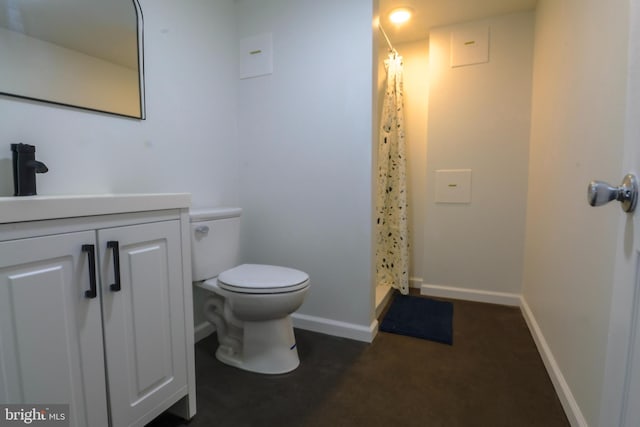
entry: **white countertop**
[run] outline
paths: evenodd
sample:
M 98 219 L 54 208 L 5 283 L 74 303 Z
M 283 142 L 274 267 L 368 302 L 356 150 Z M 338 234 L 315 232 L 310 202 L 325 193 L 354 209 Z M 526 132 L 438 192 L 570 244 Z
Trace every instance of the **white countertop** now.
M 85 195 L 43 195 L 20 197 L 0 197 L 0 223 L 6 223 L 52 219 L 121 213 L 171 209 L 188 208 L 191 203 L 191 195 L 187 193 L 150 193 L 148 194 L 107 194 Z

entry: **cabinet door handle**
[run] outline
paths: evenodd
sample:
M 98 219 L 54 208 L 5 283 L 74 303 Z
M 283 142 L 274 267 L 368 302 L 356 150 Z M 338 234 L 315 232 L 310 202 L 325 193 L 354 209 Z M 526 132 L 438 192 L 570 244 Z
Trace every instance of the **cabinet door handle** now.
M 82 251 L 87 253 L 88 257 L 89 276 L 90 282 L 90 289 L 85 291 L 85 297 L 91 299 L 96 298 L 97 294 L 96 279 L 95 251 L 95 246 L 91 244 L 83 244 L 82 247 Z
M 110 287 L 111 291 L 117 292 L 121 290 L 120 268 L 119 255 L 119 241 L 107 241 L 107 247 L 113 250 L 114 274 L 115 279 L 115 283 L 111 284 Z

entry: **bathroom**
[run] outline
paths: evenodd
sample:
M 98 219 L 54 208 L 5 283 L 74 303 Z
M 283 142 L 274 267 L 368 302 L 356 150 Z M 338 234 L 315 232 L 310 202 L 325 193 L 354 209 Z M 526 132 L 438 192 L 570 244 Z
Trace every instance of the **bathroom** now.
M 50 172 L 37 178 L 39 194 L 191 192 L 193 206 L 243 206 L 241 255 L 245 261 L 295 266 L 309 274 L 313 286 L 295 321 L 301 327 L 368 342 L 375 337 L 371 216 L 375 123 L 378 110 L 375 75 L 380 39 L 372 23 L 377 6 L 368 1 L 345 1 L 237 0 L 175 2 L 140 0 L 144 16 L 146 120 L 133 120 L 0 96 L 0 133 L 7 146 L 0 158 L 0 194 L 12 195 L 9 143 L 22 142 L 36 145 L 38 158 L 46 162 Z M 583 189 L 590 178 L 618 180 L 621 146 L 602 164 L 597 163 L 598 155 L 578 152 L 572 144 L 561 150 L 542 144 L 529 154 L 529 189 L 504 198 L 527 197 L 528 222 L 522 224 L 523 263 L 520 282 L 486 290 L 525 298 L 537 320 L 568 396 L 577 414 L 595 426 L 601 407 L 600 399 L 609 385 L 603 380 L 610 305 L 595 302 L 612 300 L 612 278 L 614 261 L 608 255 L 605 265 L 590 268 L 580 256 L 591 242 L 604 241 L 601 254 L 614 253 L 615 243 L 606 236 L 615 235 L 620 219 L 610 206 L 577 221 L 574 214 L 585 211 Z M 577 42 L 600 53 L 600 58 L 577 54 L 566 59 L 570 65 L 590 70 L 594 77 L 621 82 L 624 76 L 609 77 L 603 64 L 619 64 L 619 52 L 608 45 L 626 45 L 615 32 L 604 31 L 593 34 L 588 29 L 593 21 L 606 28 L 615 28 L 627 9 L 619 1 L 614 13 L 594 0 L 581 15 L 582 5 L 566 1 L 566 9 L 555 8 L 552 1 L 541 1 L 536 12 L 536 42 L 545 44 L 546 51 L 533 49 L 542 62 L 534 62 L 531 145 L 546 138 L 555 141 L 576 133 L 595 148 L 598 125 L 620 134 L 622 125 L 615 120 L 622 88 L 602 92 L 587 81 L 578 81 L 578 89 L 553 83 L 547 62 L 567 53 L 548 39 L 569 37 L 567 31 L 578 33 Z M 237 40 L 267 32 L 274 32 L 274 73 L 266 78 L 238 80 Z M 587 123 L 576 116 L 566 124 L 546 127 L 546 96 L 553 100 L 579 99 L 577 89 L 600 100 L 597 113 L 586 111 Z M 551 190 L 562 180 L 579 194 L 561 198 Z M 569 229 L 572 238 L 557 242 L 552 236 Z M 597 236 L 584 236 L 578 231 L 598 228 Z M 577 173 L 573 177 L 561 171 L 569 164 Z M 484 240 L 477 239 L 475 251 L 484 251 Z M 564 315 L 559 314 L 562 306 L 572 308 Z M 553 197 L 543 203 L 543 192 Z M 443 167 L 468 168 L 463 164 Z M 433 285 L 451 285 L 440 280 Z M 582 101 L 576 107 L 586 109 Z

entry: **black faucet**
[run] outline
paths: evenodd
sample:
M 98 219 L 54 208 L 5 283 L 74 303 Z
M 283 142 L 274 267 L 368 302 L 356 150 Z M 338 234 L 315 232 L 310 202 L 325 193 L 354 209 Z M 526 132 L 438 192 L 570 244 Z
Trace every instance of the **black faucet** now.
M 45 173 L 49 170 L 44 163 L 35 160 L 35 146 L 26 144 L 18 143 L 20 144 L 11 144 L 11 149 L 13 157 L 14 196 L 27 196 L 36 195 L 36 182 L 35 173 Z

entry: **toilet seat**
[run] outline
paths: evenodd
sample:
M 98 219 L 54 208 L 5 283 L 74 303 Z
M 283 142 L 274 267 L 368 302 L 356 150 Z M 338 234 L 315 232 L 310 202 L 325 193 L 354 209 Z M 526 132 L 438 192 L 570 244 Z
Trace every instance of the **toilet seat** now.
M 231 292 L 260 294 L 283 293 L 292 292 L 303 289 L 309 285 L 309 276 L 305 273 L 301 271 L 289 268 L 271 265 L 249 264 L 244 264 L 222 272 L 218 277 L 218 286 L 223 289 Z

